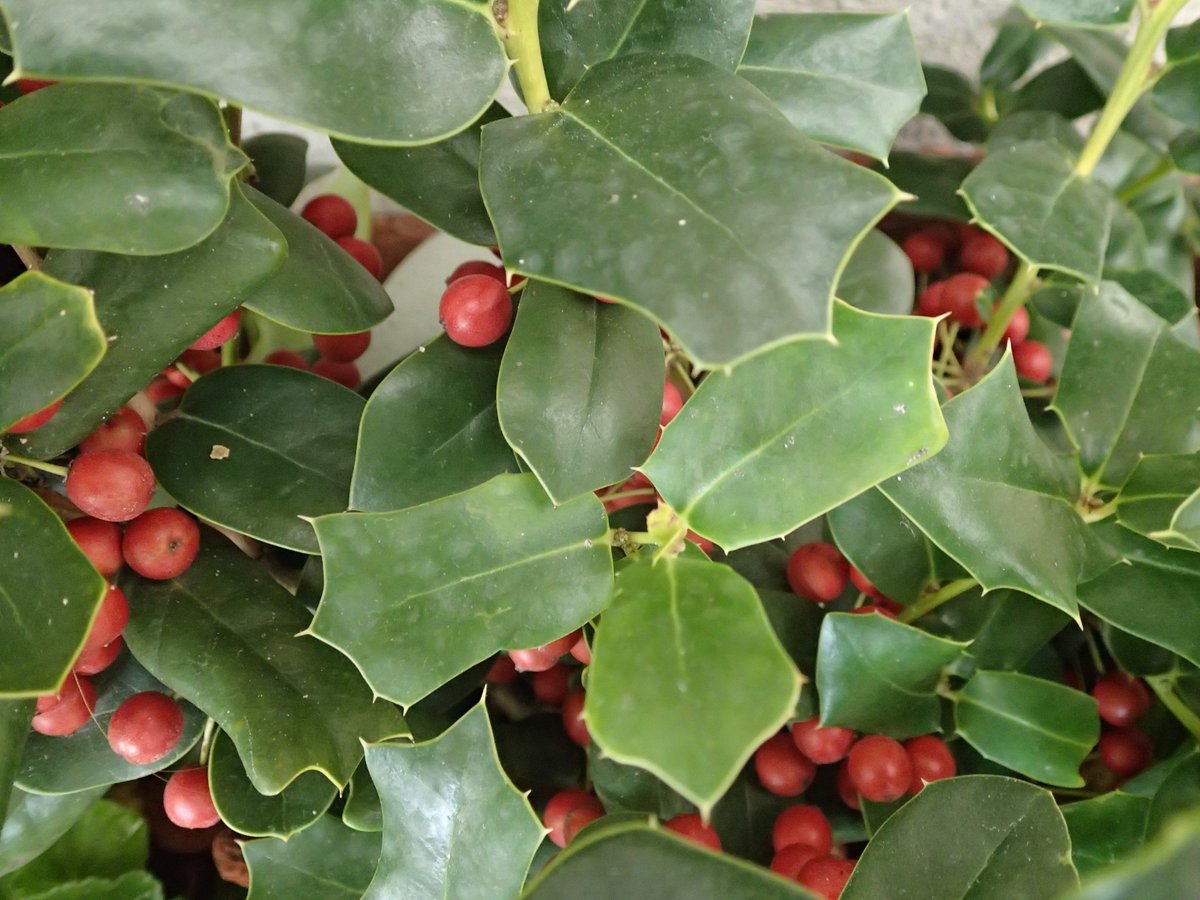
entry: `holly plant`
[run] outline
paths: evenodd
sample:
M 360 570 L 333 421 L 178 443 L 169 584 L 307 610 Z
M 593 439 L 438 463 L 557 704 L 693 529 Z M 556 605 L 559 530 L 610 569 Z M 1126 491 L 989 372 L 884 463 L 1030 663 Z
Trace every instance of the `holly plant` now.
M 1194 274 L 1200 240 L 1200 23 L 1180 24 L 1184 0 L 1022 0 L 1004 18 L 977 74 L 921 65 L 905 13 L 755 15 L 753 0 L 1 0 L 0 245 L 0 898 L 498 898 L 1135 898 L 1192 896 L 1200 833 L 1200 346 Z M 417 302 L 386 279 L 399 260 L 363 184 L 479 252 L 432 283 L 442 327 L 416 347 L 393 346 L 381 324 L 418 318 Z M 241 132 L 246 109 L 332 136 L 340 173 L 311 186 L 304 138 Z M 925 154 L 891 148 L 918 111 L 937 118 L 959 142 Z

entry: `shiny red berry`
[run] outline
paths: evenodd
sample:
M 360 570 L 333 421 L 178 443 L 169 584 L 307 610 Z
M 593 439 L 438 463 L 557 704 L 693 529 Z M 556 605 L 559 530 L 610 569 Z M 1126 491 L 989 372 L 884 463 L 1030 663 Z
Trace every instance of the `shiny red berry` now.
M 60 399 L 46 407 L 19 420 L 8 428 L 7 432 L 11 434 L 22 434 L 32 432 L 46 424 L 57 412 L 64 402 Z
M 342 196 L 331 194 L 325 194 L 312 198 L 302 210 L 300 215 L 332 239 L 353 235 L 357 228 L 357 215 L 352 205 Z
M 325 358 L 320 358 L 313 365 L 311 371 L 315 374 L 335 382 L 349 389 L 354 390 L 360 386 L 362 380 L 360 372 L 355 362 L 338 362 Z
M 660 425 L 664 427 L 671 422 L 680 411 L 684 402 L 679 390 L 672 382 L 666 381 L 664 385 L 664 389 L 660 419 Z
M 760 746 L 754 755 L 754 765 L 759 781 L 766 790 L 779 796 L 792 797 L 799 795 L 809 787 L 815 774 L 815 764 L 798 750 L 788 733 L 781 733 L 773 736 Z
M 507 287 L 507 276 L 505 270 L 500 266 L 484 261 L 466 261 L 457 266 L 445 280 L 445 284 L 449 285 L 460 278 L 470 275 L 484 275 L 492 278 Z
M 451 283 L 442 295 L 439 306 L 439 317 L 450 339 L 461 346 L 480 347 L 489 345 L 500 339 L 507 332 L 513 316 L 512 300 L 504 286 L 486 275 L 468 275 Z
M 565 847 L 568 842 L 564 834 L 564 828 L 568 815 L 580 810 L 596 813 L 596 817 L 603 815 L 604 809 L 600 802 L 594 795 L 578 789 L 569 789 L 556 793 L 547 803 L 542 816 L 543 823 L 550 832 L 549 837 L 556 846 Z
M 1030 327 L 1030 318 L 1026 309 L 1022 307 L 1016 310 L 1002 335 L 1001 344 L 1007 342 L 1016 345 L 1026 340 Z
M 167 781 L 163 796 L 164 809 L 169 820 L 180 828 L 195 829 L 206 828 L 218 823 L 220 819 L 210 792 L 207 767 L 196 767 L 177 770 Z
M 93 676 L 103 671 L 113 664 L 119 656 L 124 645 L 122 637 L 118 637 L 107 644 L 90 649 L 86 648 L 80 653 L 71 670 L 78 675 Z
M 264 363 L 274 365 L 279 365 L 307 371 L 309 367 L 307 362 L 303 356 L 295 351 L 284 349 L 278 349 L 268 354 L 264 359 Z
M 976 328 L 982 324 L 982 319 L 977 306 L 977 300 L 981 293 L 990 287 L 989 280 L 977 274 L 968 272 L 956 274 L 945 281 L 942 293 L 942 299 L 946 309 L 954 319 L 965 327 Z
M 786 808 L 778 815 L 774 823 L 772 834 L 773 848 L 778 851 L 793 844 L 802 844 L 813 848 L 817 854 L 828 854 L 832 847 L 833 841 L 831 824 L 818 806 L 798 804 Z
M 807 845 L 796 843 L 784 847 L 776 852 L 770 864 L 770 870 L 785 878 L 798 882 L 800 873 L 807 863 L 821 855 L 819 851 Z
M 79 455 L 71 465 L 66 478 L 65 487 L 68 498 L 83 512 L 93 517 L 107 521 L 123 522 L 135 518 L 148 508 L 152 499 L 155 485 L 154 474 L 148 462 L 136 453 L 123 450 L 101 450 Z
M 572 672 L 572 667 L 560 664 L 554 664 L 551 668 L 534 673 L 531 679 L 531 686 L 534 694 L 538 701 L 549 706 L 561 707 L 566 698 L 570 688 Z
M 76 732 L 89 721 L 96 702 L 96 692 L 88 678 L 76 675 L 69 675 L 58 693 L 37 698 L 36 711 L 31 723 L 34 731 L 47 736 L 64 736 Z
M 157 580 L 166 580 L 181 575 L 190 567 L 198 552 L 200 543 L 200 532 L 196 521 L 184 511 L 171 508 L 155 508 L 137 517 L 126 527 L 122 544 L 122 550 L 125 561 L 133 570 L 144 577 Z
M 102 599 L 85 641 L 82 653 L 89 653 L 114 641 L 121 636 L 128 622 L 130 613 L 127 599 L 123 591 L 115 585 L 110 585 Z
M 838 726 L 820 727 L 818 717 L 793 723 L 791 731 L 793 741 L 800 752 L 815 763 L 822 764 L 829 764 L 837 762 L 844 758 L 854 742 L 855 734 L 853 730 Z
M 787 565 L 787 578 L 793 592 L 803 598 L 818 602 L 827 602 L 838 597 L 845 589 L 849 576 L 849 564 L 835 546 L 823 542 L 812 542 L 799 547 L 792 553 Z
M 224 344 L 235 336 L 240 326 L 241 314 L 240 309 L 236 309 L 223 318 L 203 335 L 192 343 L 191 349 L 201 351 L 211 350 Z
M 96 570 L 107 579 L 118 571 L 123 563 L 121 552 L 121 529 L 116 523 L 85 516 L 66 523 L 66 528 L 75 542 Z
M 570 739 L 579 746 L 585 747 L 590 744 L 590 735 L 583 714 L 586 696 L 583 688 L 577 687 L 569 691 L 562 705 L 562 719 L 565 731 Z
M 909 235 L 902 243 L 902 249 L 909 258 L 915 273 L 927 273 L 935 271 L 942 265 L 947 249 L 945 241 L 941 235 L 929 230 L 922 230 Z
M 1119 726 L 1129 726 L 1135 724 L 1151 707 L 1151 698 L 1148 690 L 1142 682 L 1122 672 L 1114 671 L 1103 676 L 1093 685 L 1092 696 L 1096 701 L 1100 718 L 1109 724 Z
M 182 709 L 175 700 L 160 692 L 148 691 L 130 696 L 119 705 L 110 718 L 107 735 L 109 744 L 115 754 L 136 765 L 146 765 L 162 759 L 177 746 L 184 730 L 184 715 Z
M 1097 744 L 1097 750 L 1103 764 L 1116 775 L 1128 777 L 1139 773 L 1149 765 L 1153 758 L 1153 749 L 1149 738 L 1142 732 L 1134 728 L 1124 728 L 1118 727 L 1105 731 Z
M 336 238 L 335 243 L 368 271 L 377 280 L 381 278 L 383 266 L 382 259 L 378 249 L 372 243 L 350 236 Z
M 1050 380 L 1053 369 L 1053 357 L 1048 347 L 1040 342 L 1028 340 L 1012 345 L 1013 362 L 1020 377 L 1036 383 L 1043 384 Z
M 721 842 L 718 834 L 710 825 L 705 825 L 698 814 L 690 813 L 683 813 L 675 816 L 663 823 L 665 828 L 693 842 L 716 852 L 721 852 L 722 848 Z
M 362 356 L 370 345 L 371 337 L 371 331 L 363 331 L 358 333 L 333 335 L 317 334 L 313 336 L 313 343 L 319 354 L 324 358 L 338 362 L 352 362 Z
M 927 317 L 933 318 L 943 315 L 948 311 L 945 305 L 944 290 L 945 282 L 933 282 L 919 295 L 915 309 L 916 314 Z
M 1004 244 L 988 233 L 975 229 L 964 241 L 960 254 L 959 261 L 963 269 L 977 274 L 990 280 L 996 278 L 1006 270 L 1009 264 L 1009 253 Z
M 147 427 L 140 415 L 130 407 L 122 406 L 80 443 L 79 448 L 81 452 L 93 452 L 101 450 L 122 450 L 142 455 L 144 451 Z
M 801 871 L 798 878 L 799 883 L 826 900 L 838 900 L 855 867 L 855 861 L 826 856 L 811 859 Z
M 903 745 L 911 766 L 912 776 L 908 793 L 917 793 L 928 783 L 941 779 L 953 777 L 956 773 L 956 760 L 945 743 L 935 735 L 925 735 L 908 740 Z
M 886 803 L 900 798 L 907 792 L 912 780 L 912 766 L 903 746 L 892 738 L 881 735 L 873 735 L 860 739 L 852 748 L 848 757 L 848 771 L 851 782 L 859 795 L 874 802 Z

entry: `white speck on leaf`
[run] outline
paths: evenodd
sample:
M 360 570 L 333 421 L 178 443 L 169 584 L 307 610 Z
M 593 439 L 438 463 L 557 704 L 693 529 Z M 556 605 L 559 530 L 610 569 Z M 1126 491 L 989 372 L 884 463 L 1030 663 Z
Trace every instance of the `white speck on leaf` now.
M 229 458 L 231 453 L 230 449 L 226 446 L 218 444 L 214 444 L 210 452 L 210 459 L 217 460 L 223 460 Z

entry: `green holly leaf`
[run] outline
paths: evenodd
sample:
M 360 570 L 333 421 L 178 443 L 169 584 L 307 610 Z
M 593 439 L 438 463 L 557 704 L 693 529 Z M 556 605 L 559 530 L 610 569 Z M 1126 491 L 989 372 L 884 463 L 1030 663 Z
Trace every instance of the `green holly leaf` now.
M 351 490 L 350 508 L 381 513 L 431 501 L 477 486 L 498 474 L 519 472 L 517 462 L 500 429 L 496 411 L 498 374 L 504 347 L 498 344 L 479 349 L 463 348 L 442 336 L 415 352 L 393 369 L 372 393 L 361 422 Z
M 711 373 L 669 426 L 643 471 L 693 529 L 730 551 L 779 536 L 941 449 L 947 436 L 928 371 L 934 324 L 928 319 L 877 316 L 839 305 L 834 314 L 836 345 L 803 341 L 777 347 L 732 369 Z M 876 437 L 866 446 L 859 438 L 868 429 Z
M 219 732 L 212 743 L 209 760 L 209 780 L 213 801 L 224 823 L 239 834 L 257 837 L 276 837 L 285 840 L 309 826 L 325 813 L 337 794 L 337 788 L 318 772 L 310 771 L 302 773 L 281 792 L 273 796 L 265 796 L 255 788 L 247 775 L 236 748 L 223 732 Z
M 566 634 L 600 612 L 608 602 L 612 573 L 603 505 L 593 495 L 578 497 L 555 508 L 532 475 L 504 475 L 463 493 L 395 512 L 321 516 L 314 522 L 324 561 L 325 590 L 310 632 L 349 656 L 377 694 L 408 707 L 462 671 L 502 649 L 539 646 Z M 402 582 L 393 580 L 396 572 L 405 573 Z
M 702 59 L 728 70 L 734 70 L 745 49 L 754 11 L 754 0 L 691 0 L 685 5 L 637 0 L 608 0 L 603 5 L 592 3 L 573 3 L 568 0 L 547 0 L 540 5 L 538 26 L 543 59 L 552 96 L 561 100 L 590 68 L 605 60 L 632 54 L 684 54 Z
M 956 696 L 956 727 L 958 734 L 988 759 L 1036 780 L 1066 787 L 1081 787 L 1084 783 L 1078 768 L 1099 739 L 1099 720 L 1094 699 L 1089 695 L 1056 683 L 1014 672 L 977 671 Z
M 351 333 L 365 330 L 384 320 L 393 310 L 391 299 L 378 280 L 363 266 L 312 225 L 271 198 L 247 186 L 241 186 L 245 196 L 286 238 L 288 254 L 281 268 L 242 299 L 245 307 L 276 322 L 300 331 L 323 333 Z
M 39 272 L 29 272 L 19 276 L 0 289 L 0 432 L 26 416 L 45 408 L 75 387 L 101 360 L 107 347 L 103 330 L 97 320 L 91 294 L 86 290 L 59 282 Z
M 442 141 L 414 147 L 381 147 L 335 140 L 333 144 L 338 156 L 348 169 L 364 182 L 440 229 L 468 243 L 484 246 L 496 245 L 495 234 L 480 192 L 479 169 L 481 130 L 483 125 L 510 117 L 505 108 L 495 103 L 469 127 Z
M 1101 183 L 1075 173 L 1076 154 L 1055 141 L 1031 140 L 996 149 L 963 181 L 962 194 L 976 222 L 1005 242 L 1019 257 L 1039 268 L 1060 271 L 1092 282 L 1100 279 L 1114 206 L 1112 195 Z
M 163 900 L 163 889 L 161 883 L 146 871 L 134 871 L 126 873 L 115 879 L 108 879 L 93 877 L 59 884 L 50 890 L 30 898 L 30 900 Z
M 1137 462 L 1116 499 L 1118 519 L 1125 527 L 1170 546 L 1200 551 L 1200 453 L 1151 455 L 1144 456 Z
M 1180 135 L 1171 142 L 1169 150 L 1174 165 L 1182 172 L 1193 175 L 1200 174 L 1200 131 L 1190 130 Z
M 1180 387 L 1200 379 L 1200 351 L 1177 338 L 1166 323 L 1116 284 L 1105 283 L 1097 294 L 1085 297 L 1077 314 L 1053 402 L 1080 453 L 1080 462 L 1085 472 L 1097 483 L 1117 485 L 1123 483 L 1143 453 L 1192 453 L 1200 448 L 1200 413 L 1190 393 Z M 1112 364 L 1114 357 L 1125 361 L 1120 367 Z
M 914 299 L 914 282 L 911 262 L 900 246 L 880 231 L 872 230 L 866 235 L 849 260 L 840 278 L 836 291 L 838 298 L 852 306 L 865 311 L 905 316 L 912 311 Z
M 1200 127 L 1200 117 L 1195 108 L 1195 93 L 1200 73 L 1200 27 L 1193 23 L 1169 30 L 1165 44 L 1167 61 L 1164 69 L 1154 83 L 1151 96 L 1155 105 L 1169 116 L 1193 128 Z
M 353 455 L 364 402 L 358 395 L 334 382 L 305 371 L 274 365 L 243 365 L 216 369 L 190 386 L 176 412 L 151 432 L 146 443 L 147 456 L 162 487 L 183 506 L 205 519 L 277 545 L 308 553 L 317 553 L 317 541 L 307 518 L 348 508 Z
M 115 663 L 92 679 L 97 697 L 91 720 L 72 735 L 51 737 L 33 733 L 27 738 L 16 783 L 24 790 L 47 794 L 70 793 L 134 780 L 168 768 L 183 758 L 200 739 L 206 718 L 189 702 L 179 699 L 184 716 L 184 729 L 179 741 L 171 751 L 155 762 L 144 765 L 131 764 L 112 751 L 107 738 L 108 722 L 122 702 L 135 694 L 147 691 L 170 692 L 124 650 Z
M 998 21 L 996 34 L 980 65 L 979 75 L 982 85 L 996 89 L 1006 89 L 1012 86 L 1055 46 L 1036 24 L 1018 9 L 1011 9 Z
M 211 716 L 234 743 L 253 788 L 266 795 L 278 794 L 302 773 L 314 769 L 340 788 L 346 784 L 363 755 L 360 740 L 377 740 L 406 732 L 402 718 L 391 705 L 373 700 L 351 662 L 319 642 L 298 634 L 308 622 L 308 614 L 266 571 L 212 531 L 204 531 L 198 558 L 184 574 L 164 583 L 132 576 L 124 583 L 132 614 L 124 636 L 130 649 L 151 673 Z
M 759 745 L 788 721 L 798 698 L 801 678 L 774 634 L 752 586 L 728 567 L 706 561 L 679 558 L 641 561 L 624 568 L 617 577 L 612 604 L 606 612 L 593 640 L 585 713 L 589 731 L 606 756 L 647 770 L 699 807 L 706 816 Z
M 844 262 L 868 229 L 901 196 L 886 179 L 833 155 L 798 133 L 759 91 L 736 76 L 693 57 L 645 55 L 600 63 L 589 69 L 562 107 L 552 112 L 492 123 L 483 129 L 481 184 L 507 265 L 519 273 L 619 300 L 645 312 L 664 326 L 702 367 L 730 364 L 757 351 L 802 336 L 829 337 L 832 293 Z M 729 144 L 717 135 L 725 132 L 735 129 L 746 138 Z
M 39 696 L 57 692 L 78 655 L 107 586 L 68 533 L 61 519 L 32 491 L 14 480 L 0 477 L 0 545 L 8 549 L 0 555 L 0 647 L 0 698 Z
M 891 155 L 886 173 L 888 177 L 898 188 L 917 199 L 905 204 L 905 212 L 918 216 L 965 221 L 970 218 L 970 213 L 958 192 L 963 181 L 975 168 L 970 160 L 954 156 L 932 157 L 916 153 L 897 151 Z
M 525 287 L 514 327 L 505 351 L 497 388 L 497 413 L 506 440 L 527 463 L 556 503 L 625 479 L 648 456 L 658 430 L 664 378 L 663 345 L 655 323 L 630 308 L 600 302 L 552 285 L 533 283 Z
M 1050 111 L 1072 121 L 1097 110 L 1103 106 L 1106 98 L 1096 87 L 1085 69 L 1072 59 L 1068 59 L 1043 70 L 1027 81 L 1002 104 L 1002 114 L 1006 116 L 1023 111 Z
M 243 851 L 250 873 L 250 900 L 293 900 L 300 897 L 319 897 L 323 900 L 360 900 L 371 881 L 380 857 L 381 835 L 355 831 L 342 825 L 335 817 L 326 815 L 288 840 L 266 838 L 244 842 Z
M 936 117 L 957 140 L 967 142 L 984 142 L 987 138 L 991 124 L 980 114 L 981 102 L 975 85 L 957 70 L 935 65 L 925 64 L 923 68 L 923 78 L 927 85 L 927 92 L 919 111 Z
M 546 832 L 525 799 L 500 767 L 485 706 L 480 702 L 437 739 L 413 745 L 377 744 L 366 747 L 366 764 L 378 789 L 383 810 L 383 849 L 377 870 L 365 898 L 417 897 L 518 896 L 530 863 Z
M 302 136 L 286 133 L 267 132 L 244 139 L 240 147 L 249 157 L 255 173 L 250 182 L 257 190 L 277 203 L 289 208 L 297 198 L 307 179 L 307 158 L 308 142 Z
M 371 778 L 364 762 L 356 770 L 351 779 L 348 796 L 342 814 L 342 820 L 349 827 L 359 831 L 374 832 L 382 831 L 382 808 L 378 792 Z
M 974 589 L 939 607 L 931 614 L 921 618 L 921 626 L 928 631 L 953 640 L 970 642 L 966 652 L 974 666 L 983 669 L 1020 670 L 1056 634 L 1067 627 L 1073 627 L 1070 617 L 1061 611 L 1018 591 L 998 590 L 986 594 Z
M 1136 796 L 1119 790 L 1096 797 L 1064 805 L 1061 809 L 1071 837 L 1071 853 L 1074 866 L 1084 876 L 1112 865 L 1126 858 L 1143 845 L 1147 832 L 1147 818 L 1151 802 L 1149 797 Z
M 669 787 L 660 779 L 644 769 L 620 763 L 605 755 L 594 740 L 588 746 L 588 774 L 594 791 L 607 813 L 645 813 L 666 820 L 680 813 L 695 812 L 695 806 Z
M 1120 25 L 1128 22 L 1135 5 L 1135 0 L 1074 0 L 1018 0 L 1020 6 L 1035 19 L 1046 23 L 1067 24 L 1085 27 L 1107 27 Z
M 1079 485 L 1070 462 L 1055 455 L 1034 432 L 1022 401 L 1010 351 L 997 367 L 973 388 L 953 398 L 943 409 L 951 439 L 937 457 L 879 485 L 883 493 L 944 551 L 956 560 L 988 590 L 1005 587 L 1023 591 L 1077 618 L 1076 585 L 1090 568 L 1098 549 L 1073 507 Z M 994 522 L 1020 522 L 1022 527 L 996 532 Z M 993 439 L 1003 433 L 1005 441 Z
M 43 795 L 25 792 L 18 788 L 12 791 L 0 836 L 0 874 L 6 874 L 18 869 L 44 852 L 76 822 L 80 819 L 107 788 L 98 788 L 62 795 Z
M 799 130 L 815 140 L 885 159 L 901 127 L 919 110 L 926 85 L 906 12 L 871 15 L 826 13 L 764 15 L 756 18 L 738 72 L 772 99 Z
M 205 98 L 142 86 L 68 84 L 40 90 L 7 106 L 0 132 L 0 243 L 73 248 L 130 254 L 162 254 L 180 251 L 199 243 L 219 226 L 229 209 L 231 181 L 249 160 L 229 141 L 216 105 Z
M 727 854 L 715 854 L 673 834 L 641 822 L 631 821 L 582 833 L 531 882 L 523 896 L 528 900 L 578 900 L 582 886 L 603 886 L 597 897 L 653 897 L 657 900 L 693 900 L 697 897 L 719 897 L 723 900 L 809 900 L 815 897 L 797 884 L 771 874 L 765 868 Z M 629 866 L 631 858 L 640 862 Z
M 901 739 L 938 731 L 941 721 L 941 705 L 936 691 L 945 670 L 963 654 L 967 644 L 944 640 L 878 614 L 862 615 L 836 613 L 825 616 L 822 626 L 816 668 L 816 685 L 820 700 L 821 724 L 846 727 L 868 733 L 883 733 Z
M 1017 896 L 1031 900 L 1049 900 L 1078 885 L 1078 876 L 1070 860 L 1070 840 L 1063 817 L 1050 791 L 1012 778 L 982 775 L 939 780 L 931 783 L 885 822 L 865 850 L 842 894 L 843 900 L 864 900 L 908 894 L 934 900 L 957 900 L 968 896 L 980 900 L 1004 900 Z
M 23 749 L 30 732 L 30 721 L 35 711 L 35 705 L 32 699 L 0 700 L 0 827 L 2 827 L 12 794 L 14 782 L 20 766 Z
M 1200 851 L 1200 811 L 1193 810 L 1174 819 L 1155 840 L 1149 843 L 1136 854 L 1124 858 L 1120 863 L 1097 872 L 1087 879 L 1075 900 L 1141 900 L 1152 897 L 1185 897 L 1194 887 L 1197 855 Z
M 81 18 L 74 0 L 2 0 L 20 76 L 150 82 L 179 86 L 319 130 L 376 143 L 417 144 L 436 140 L 466 127 L 491 103 L 507 72 L 506 60 L 487 5 L 446 0 L 280 0 L 216 0 L 201 7 L 188 4 L 148 7 L 136 0 L 97 0 Z M 264 45 L 273 48 L 266 62 L 260 53 Z
M 234 194 L 226 221 L 201 244 L 179 253 L 149 257 L 138 257 L 80 251 L 58 251 L 48 254 L 43 268 L 48 275 L 93 291 L 97 318 L 110 340 L 106 354 L 97 367 L 65 400 L 62 408 L 49 423 L 28 436 L 21 452 L 41 458 L 53 457 L 74 446 L 240 302 L 239 298 L 278 267 L 287 249 L 281 234 L 239 195 Z

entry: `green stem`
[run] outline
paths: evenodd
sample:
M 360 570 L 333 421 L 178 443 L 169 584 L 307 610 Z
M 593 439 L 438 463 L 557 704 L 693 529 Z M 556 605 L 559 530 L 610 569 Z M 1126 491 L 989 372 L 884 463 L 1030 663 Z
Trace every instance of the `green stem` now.
M 68 467 L 54 464 L 8 452 L 4 452 L 0 457 L 0 465 L 19 464 L 65 478 L 68 473 Z
M 973 578 L 968 577 L 952 581 L 944 585 L 935 592 L 919 599 L 913 604 L 902 611 L 898 617 L 901 622 L 910 623 L 919 619 L 950 600 L 978 586 L 978 582 Z
M 1074 170 L 1077 175 L 1087 177 L 1091 175 L 1126 117 L 1148 87 L 1154 61 L 1154 54 L 1174 18 L 1186 4 L 1186 0 L 1161 0 L 1158 6 L 1146 17 L 1144 6 L 1135 37 L 1109 98 L 1082 152 Z
M 513 62 L 525 104 L 530 113 L 536 114 L 544 111 L 553 104 L 544 70 L 538 31 L 538 10 L 539 0 L 493 0 L 492 8 L 494 17 L 500 29 L 507 55 Z
M 237 354 L 238 336 L 236 333 L 232 338 L 221 346 L 221 367 L 234 366 L 237 362 Z
M 1168 156 L 1163 156 L 1153 168 L 1144 175 L 1133 182 L 1119 192 L 1117 198 L 1123 203 L 1128 203 L 1139 195 L 1175 170 L 1174 161 Z
M 1022 259 L 1000 304 L 996 309 L 988 325 L 971 354 L 972 359 L 979 364 L 984 364 L 999 345 L 1004 333 L 1018 309 L 1022 308 L 1028 300 L 1036 283 L 1038 271 L 1037 267 Z
M 215 733 L 216 721 L 210 717 L 206 720 L 199 752 L 199 764 L 203 766 L 207 765 L 211 748 L 211 744 Z
M 1115 499 L 1096 508 L 1080 510 L 1080 515 L 1083 520 L 1088 523 L 1092 523 L 1102 521 L 1115 513 L 1117 509 L 1117 502 Z
M 650 488 L 621 491 L 602 495 L 600 499 L 604 502 L 629 498 L 634 497 L 654 497 L 657 493 L 655 489 Z
M 1175 691 L 1175 681 L 1173 677 L 1157 676 L 1146 679 L 1163 704 L 1190 733 L 1196 741 L 1200 741 L 1200 717 L 1188 706 L 1184 702 Z

